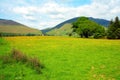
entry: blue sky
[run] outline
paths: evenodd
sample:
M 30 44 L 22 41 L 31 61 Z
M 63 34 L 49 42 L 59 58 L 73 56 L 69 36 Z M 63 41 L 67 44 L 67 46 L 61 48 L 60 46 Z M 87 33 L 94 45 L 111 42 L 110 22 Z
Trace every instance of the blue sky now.
M 16 21 L 31 27 L 39 29 L 43 29 L 53 27 L 58 24 L 62 22 L 71 18 L 77 17 L 80 16 L 85 16 L 97 18 L 101 18 L 110 20 L 111 19 L 115 17 L 115 16 L 119 16 L 120 18 L 120 4 L 119 6 L 120 0 L 1 0 L 0 3 L 0 18 L 3 19 L 15 20 Z

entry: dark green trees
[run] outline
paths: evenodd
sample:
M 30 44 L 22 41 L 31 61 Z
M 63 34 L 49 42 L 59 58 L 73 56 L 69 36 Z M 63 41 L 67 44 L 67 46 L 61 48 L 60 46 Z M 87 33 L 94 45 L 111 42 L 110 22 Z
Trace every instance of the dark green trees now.
M 108 32 L 107 37 L 109 39 L 120 39 L 120 22 L 118 17 L 116 17 L 114 22 L 113 20 L 112 22 L 112 19 L 108 28 Z
M 85 17 L 80 17 L 77 21 L 73 23 L 73 32 L 76 32 L 79 36 L 80 34 L 80 37 L 90 38 L 88 37 L 100 38 L 104 36 L 105 32 L 104 26 L 103 28 L 101 25 L 100 25 L 92 21 Z
M 2 37 L 2 34 L 0 32 L 0 37 Z

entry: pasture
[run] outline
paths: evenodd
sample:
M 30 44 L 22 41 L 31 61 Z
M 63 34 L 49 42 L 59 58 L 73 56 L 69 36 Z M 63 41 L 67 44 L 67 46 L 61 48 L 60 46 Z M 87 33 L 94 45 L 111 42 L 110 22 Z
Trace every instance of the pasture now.
M 98 39 L 84 39 L 80 38 L 64 37 L 41 36 L 28 37 L 24 36 L 23 36 L 19 37 L 6 37 L 4 38 L 7 43 L 0 45 L 0 55 L 9 54 L 10 52 L 13 48 L 19 50 L 25 54 L 26 55 L 32 57 L 37 57 L 39 60 L 45 67 L 46 68 L 42 69 L 42 74 L 36 74 L 35 71 L 28 67 L 26 67 L 26 64 L 17 63 L 7 64 L 4 66 L 2 66 L 2 62 L 0 60 L 0 75 L 1 79 L 10 80 L 120 80 L 120 40 L 116 40 Z

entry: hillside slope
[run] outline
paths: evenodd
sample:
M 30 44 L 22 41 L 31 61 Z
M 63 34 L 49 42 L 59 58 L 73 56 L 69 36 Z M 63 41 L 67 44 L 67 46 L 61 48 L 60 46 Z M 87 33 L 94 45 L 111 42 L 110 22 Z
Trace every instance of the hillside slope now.
M 70 23 L 74 23 L 72 22 L 78 21 L 76 20 L 80 17 L 76 17 L 71 19 L 70 19 L 63 22 L 59 24 L 52 28 L 42 30 L 42 31 L 45 35 L 46 33 L 53 30 L 57 28 L 58 29 L 64 25 Z M 103 19 L 95 18 L 89 17 L 89 19 L 103 26 L 107 27 L 108 26 L 110 21 Z
M 79 36 L 73 33 L 72 32 L 73 28 L 72 30 L 72 23 L 78 20 L 78 18 L 74 18 L 72 19 L 71 19 L 60 24 L 59 24 L 53 28 L 47 31 L 49 32 L 46 32 L 46 35 L 55 36 L 67 36 L 71 34 L 71 32 L 74 36 L 76 36 L 74 35 Z M 96 24 L 102 25 L 102 26 L 108 25 L 109 21 L 102 19 L 96 19 L 91 17 L 88 19 Z M 90 25 L 93 23 L 89 24 L 91 23 L 85 23 L 85 24 Z M 82 24 L 82 23 L 81 22 L 81 24 Z M 84 24 L 83 23 L 83 25 L 84 25 Z M 106 26 L 106 27 L 107 27 L 108 26 Z
M 48 35 L 55 36 L 59 36 L 70 35 L 68 34 L 72 32 L 72 24 L 68 23 L 67 23 L 65 24 L 61 27 L 60 28 L 56 28 L 46 33 Z
M 11 20 L 0 19 L 0 33 L 9 33 L 22 34 L 37 34 L 42 35 L 42 32 L 40 30 L 34 29 L 19 23 Z

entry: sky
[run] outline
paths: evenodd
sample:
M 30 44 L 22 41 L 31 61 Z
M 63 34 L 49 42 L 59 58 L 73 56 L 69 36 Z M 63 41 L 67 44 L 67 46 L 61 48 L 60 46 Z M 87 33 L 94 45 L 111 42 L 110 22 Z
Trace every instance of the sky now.
M 0 0 L 0 19 L 4 19 L 13 20 L 28 26 L 34 28 L 39 29 L 41 29 L 39 30 L 53 27 L 62 22 L 69 19 L 76 17 L 84 16 L 89 17 L 100 18 L 110 20 L 117 16 L 120 18 L 120 0 Z

